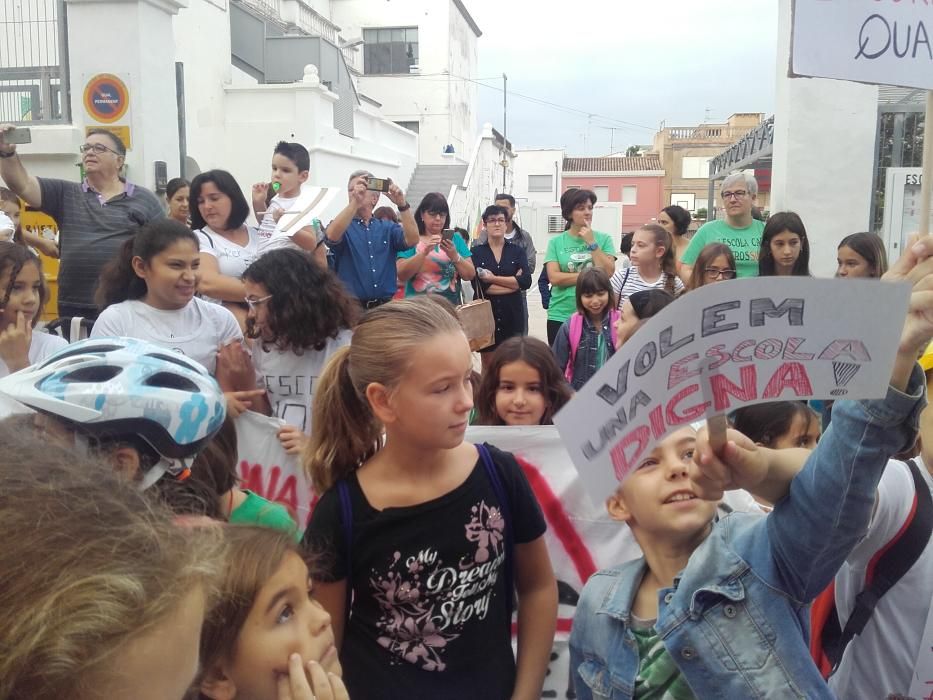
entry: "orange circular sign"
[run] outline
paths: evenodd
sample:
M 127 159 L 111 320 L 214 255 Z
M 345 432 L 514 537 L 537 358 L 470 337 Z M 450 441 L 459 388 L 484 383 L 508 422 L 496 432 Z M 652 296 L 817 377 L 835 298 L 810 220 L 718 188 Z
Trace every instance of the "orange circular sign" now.
M 112 123 L 120 119 L 126 114 L 129 104 L 129 96 L 127 87 L 121 79 L 111 74 L 101 74 L 94 77 L 88 82 L 84 92 L 84 103 L 87 113 L 94 119 L 103 123 Z

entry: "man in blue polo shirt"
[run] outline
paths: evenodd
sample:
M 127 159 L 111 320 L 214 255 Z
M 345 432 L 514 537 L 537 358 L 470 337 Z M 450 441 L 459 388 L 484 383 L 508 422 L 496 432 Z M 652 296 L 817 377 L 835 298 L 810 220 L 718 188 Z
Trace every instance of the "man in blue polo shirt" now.
M 334 256 L 334 269 L 339 278 L 365 309 L 373 308 L 390 301 L 397 288 L 396 257 L 398 252 L 409 249 L 418 243 L 419 233 L 410 206 L 405 200 L 404 194 L 398 186 L 391 184 L 387 196 L 398 207 L 400 223 L 373 218 L 373 210 L 379 198 L 379 193 L 367 189 L 368 179 L 373 176 L 366 171 L 357 171 L 351 175 L 348 187 L 349 203 L 326 229 L 327 243 Z

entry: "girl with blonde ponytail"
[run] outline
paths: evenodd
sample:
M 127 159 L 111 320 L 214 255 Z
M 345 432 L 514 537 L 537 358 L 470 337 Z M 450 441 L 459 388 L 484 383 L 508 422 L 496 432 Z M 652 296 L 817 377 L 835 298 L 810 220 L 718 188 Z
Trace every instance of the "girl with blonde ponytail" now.
M 557 601 L 556 585 L 543 537 L 546 526 L 537 502 L 514 457 L 495 448 L 463 441 L 472 405 L 472 354 L 457 318 L 429 298 L 417 297 L 389 303 L 368 312 L 355 330 L 350 346 L 335 352 L 319 380 L 313 403 L 314 432 L 304 454 L 304 465 L 321 497 L 305 533 L 304 546 L 321 555 L 322 572 L 315 584 L 316 597 L 331 615 L 347 688 L 353 700 L 420 697 L 473 698 L 479 686 L 488 698 L 539 698 L 555 629 Z M 519 653 L 517 663 L 511 647 L 512 604 L 517 591 Z

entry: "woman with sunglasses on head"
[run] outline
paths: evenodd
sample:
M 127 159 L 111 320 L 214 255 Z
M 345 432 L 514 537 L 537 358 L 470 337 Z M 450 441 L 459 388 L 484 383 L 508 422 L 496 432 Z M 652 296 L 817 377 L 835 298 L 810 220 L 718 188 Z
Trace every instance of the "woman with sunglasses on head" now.
M 736 275 L 736 266 L 734 254 L 729 246 L 722 243 L 713 243 L 704 247 L 697 256 L 694 267 L 695 272 L 691 277 L 688 291 L 696 289 L 707 284 L 734 279 Z
M 4 123 L 0 128 L 0 180 L 29 206 L 53 217 L 59 226 L 61 247 L 61 264 L 58 276 L 58 313 L 64 317 L 82 316 L 96 319 L 95 289 L 103 266 L 119 252 L 123 243 L 134 235 L 140 225 L 165 216 L 162 202 L 149 190 L 123 179 L 120 174 L 125 161 L 126 146 L 116 134 L 103 129 L 90 129 L 80 149 L 85 178 L 82 182 L 35 177 L 27 172 L 17 154 L 17 145 L 5 141 L 4 136 L 14 126 Z M 35 234 L 24 232 L 26 243 L 34 246 Z
M 414 216 L 419 232 L 419 240 L 416 246 L 398 254 L 397 263 L 398 281 L 406 283 L 405 297 L 431 293 L 440 294 L 456 306 L 461 303 L 461 281 L 472 281 L 476 275 L 469 248 L 460 235 L 451 230 L 449 208 L 445 197 L 439 193 L 428 193 L 416 209 Z

